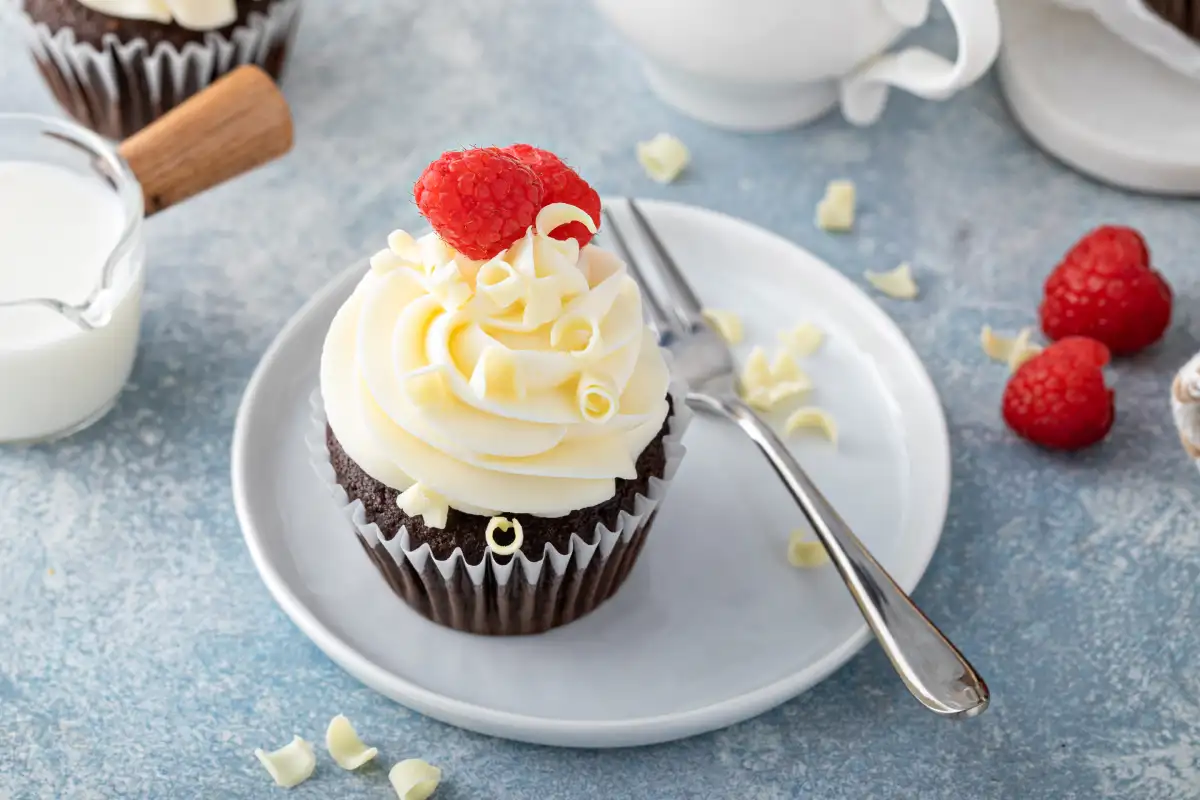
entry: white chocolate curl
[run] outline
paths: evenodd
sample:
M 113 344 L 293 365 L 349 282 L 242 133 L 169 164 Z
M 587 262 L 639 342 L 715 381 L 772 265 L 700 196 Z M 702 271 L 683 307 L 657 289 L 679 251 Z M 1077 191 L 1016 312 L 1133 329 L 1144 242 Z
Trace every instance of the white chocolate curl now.
M 389 779 L 400 800 L 426 800 L 434 794 L 443 775 L 440 769 L 418 759 L 407 759 L 396 764 L 389 772 Z
M 448 518 L 448 505 L 444 498 L 429 490 L 420 483 L 416 483 L 397 496 L 396 505 L 409 517 L 422 517 L 425 525 L 430 528 L 439 529 L 444 529 Z
M 520 550 L 523 543 L 523 529 L 519 520 L 514 517 L 511 521 L 502 517 L 493 517 L 489 521 L 485 531 L 485 541 L 494 554 L 502 556 L 510 555 Z M 496 542 L 495 535 L 498 530 L 502 532 L 512 532 L 512 541 L 504 546 Z
M 908 263 L 903 263 L 891 270 L 881 273 L 867 271 L 864 276 L 872 286 L 886 295 L 895 299 L 911 300 L 918 296 L 919 289 L 913 278 L 911 268 Z
M 824 332 L 813 323 L 803 323 L 792 329 L 779 332 L 779 338 L 781 343 L 788 352 L 795 358 L 802 358 L 812 355 L 822 344 L 824 340 Z
M 815 407 L 803 407 L 796 410 L 789 415 L 784 424 L 785 434 L 790 435 L 804 429 L 815 429 L 819 431 L 832 443 L 836 445 L 838 438 L 838 434 L 836 422 L 828 412 Z
M 291 743 L 275 751 L 268 752 L 257 748 L 254 753 L 278 786 L 288 788 L 296 786 L 308 779 L 315 769 L 316 760 L 312 745 L 296 735 Z
M 1200 354 L 1196 354 L 1177 374 L 1172 384 L 1171 397 L 1172 410 L 1183 448 L 1189 457 L 1200 467 Z
M 361 740 L 350 721 L 344 716 L 339 714 L 330 721 L 325 738 L 326 746 L 331 756 L 340 768 L 347 770 L 355 770 L 374 759 L 379 752 L 376 748 L 366 746 Z
M 856 209 L 856 185 L 850 180 L 833 180 L 827 184 L 825 195 L 816 208 L 815 219 L 817 227 L 824 231 L 835 232 L 848 232 L 853 228 Z
M 673 182 L 682 172 L 690 162 L 691 158 L 690 152 L 680 139 L 666 133 L 660 133 L 651 140 L 637 143 L 636 156 L 647 175 L 655 181 L 664 184 Z
M 821 566 L 830 561 L 828 552 L 819 541 L 806 540 L 806 533 L 802 530 L 794 530 L 790 535 L 787 552 L 788 561 L 793 566 L 799 568 L 813 568 Z

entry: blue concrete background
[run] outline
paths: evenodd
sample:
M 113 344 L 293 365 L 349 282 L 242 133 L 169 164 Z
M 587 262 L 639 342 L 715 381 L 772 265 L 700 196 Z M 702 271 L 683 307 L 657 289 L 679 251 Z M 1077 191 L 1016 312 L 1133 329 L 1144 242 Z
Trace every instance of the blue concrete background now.
M 1200 292 L 1200 203 L 1131 196 L 1076 176 L 1035 149 L 1014 125 L 992 77 L 943 105 L 895 96 L 878 126 L 857 131 L 834 115 L 804 130 L 753 138 L 706 129 L 661 106 L 644 87 L 634 55 L 584 3 L 557 0 L 311 1 L 286 86 L 297 119 L 297 150 L 283 161 L 152 220 L 144 339 L 136 374 L 114 413 L 92 430 L 58 445 L 0 450 L 0 798 L 280 797 L 250 753 L 300 734 L 318 740 L 332 714 L 345 712 L 388 761 L 419 755 L 446 769 L 440 798 L 919 798 L 923 800 L 1010 798 L 1188 798 L 1200 796 L 1199 476 L 1178 447 L 1166 403 L 1171 375 L 1200 345 L 1200 323 L 1191 307 Z M 790 237 L 853 277 L 909 259 L 924 291 L 915 304 L 882 300 L 925 360 L 945 403 L 953 436 L 955 480 L 946 535 L 916 598 L 986 673 L 996 698 L 987 716 L 964 724 L 942 722 L 916 707 L 874 645 L 820 686 L 775 711 L 731 729 L 670 745 L 615 752 L 573 752 L 514 744 L 465 732 L 422 718 L 372 693 L 329 662 L 278 610 L 255 573 L 233 515 L 227 463 L 234 413 L 255 363 L 279 328 L 307 297 L 350 262 L 376 249 L 391 229 L 418 225 L 409 191 L 421 168 L 444 148 L 529 140 L 571 160 L 603 192 L 662 197 L 720 209 Z M 998 418 L 1005 369 L 985 362 L 976 341 L 981 323 L 1010 330 L 1033 321 L 1041 280 L 1068 246 L 1090 226 L 1109 221 L 1139 226 L 1177 293 L 1177 320 L 1160 347 L 1115 367 L 1118 424 L 1105 444 L 1075 456 L 1046 455 L 1013 439 Z M 0 33 L 0 111 L 53 111 L 49 99 L 14 35 Z M 694 166 L 679 183 L 662 188 L 645 178 L 631 154 L 635 141 L 671 130 L 693 148 Z M 813 229 L 811 212 L 828 178 L 852 176 L 863 198 L 855 234 L 834 238 Z M 384 770 L 348 776 L 323 760 L 315 778 L 290 794 L 298 799 L 390 797 Z M 949 50 L 948 22 L 941 16 L 921 38 Z

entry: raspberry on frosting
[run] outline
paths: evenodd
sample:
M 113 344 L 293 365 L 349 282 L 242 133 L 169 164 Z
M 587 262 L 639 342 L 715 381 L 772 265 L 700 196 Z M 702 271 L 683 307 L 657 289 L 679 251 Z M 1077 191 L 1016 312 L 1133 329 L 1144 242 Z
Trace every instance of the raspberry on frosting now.
M 598 229 L 601 223 L 601 202 L 599 194 L 578 174 L 553 153 L 527 144 L 515 144 L 503 149 L 532 169 L 542 183 L 544 194 L 542 201 L 543 205 L 563 203 L 579 208 L 589 215 Z M 582 248 L 589 243 L 593 235 L 581 222 L 572 222 L 561 226 L 551 233 L 552 237 L 561 240 L 574 238 Z
M 487 260 L 502 252 L 521 237 L 534 222 L 544 200 L 543 186 L 535 172 L 516 158 L 498 148 L 491 147 L 446 152 L 426 168 L 414 186 L 414 197 L 419 208 L 443 241 L 470 259 Z

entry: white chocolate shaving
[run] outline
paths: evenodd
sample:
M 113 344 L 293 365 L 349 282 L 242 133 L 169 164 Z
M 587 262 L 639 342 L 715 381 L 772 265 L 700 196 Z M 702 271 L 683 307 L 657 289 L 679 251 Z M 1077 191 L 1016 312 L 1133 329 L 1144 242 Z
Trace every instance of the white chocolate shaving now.
M 400 800 L 426 800 L 434 794 L 441 779 L 442 771 L 422 760 L 416 759 L 407 759 L 396 764 L 389 772 L 389 779 Z
M 515 517 L 510 520 L 503 517 L 492 517 L 489 521 L 485 531 L 485 539 L 494 554 L 502 556 L 514 554 L 520 549 L 523 543 L 523 529 L 519 520 Z M 503 545 L 496 542 L 495 535 L 497 530 L 504 532 L 512 531 L 513 539 L 509 544 Z
M 803 323 L 793 329 L 781 331 L 778 336 L 781 343 L 794 358 L 803 358 L 813 354 L 820 347 L 824 340 L 824 332 L 813 323 Z
M 818 541 L 807 541 L 803 530 L 795 530 L 790 534 L 787 551 L 787 560 L 793 567 L 802 568 L 815 568 L 830 562 L 830 557 L 824 546 Z
M 763 348 L 756 346 L 752 351 L 743 369 L 740 385 L 743 399 L 754 408 L 763 411 L 769 410 L 784 400 L 807 392 L 812 389 L 811 379 L 798 367 L 786 349 L 780 349 L 769 363 Z
M 599 322 L 581 315 L 565 314 L 551 328 L 550 336 L 551 346 L 568 351 L 577 356 L 583 356 L 599 349 L 602 345 L 600 326 Z
M 993 360 L 1008 364 L 1011 371 L 1015 372 L 1021 365 L 1042 351 L 1042 347 L 1030 342 L 1034 329 L 1030 327 L 1023 328 L 1014 339 L 996 336 L 990 327 L 985 325 L 981 332 L 981 345 L 986 355 Z
M 343 715 L 338 714 L 329 722 L 325 737 L 326 747 L 337 765 L 346 770 L 355 770 L 374 759 L 379 752 L 376 748 L 366 746 L 361 740 L 350 721 Z
M 589 232 L 594 234 L 597 229 L 595 222 L 586 212 L 573 205 L 566 203 L 552 203 L 542 208 L 537 214 L 534 227 L 538 235 L 546 236 L 562 225 L 574 222 L 581 222 Z
M 707 309 L 702 312 L 704 320 L 729 344 L 736 345 L 742 341 L 744 334 L 743 324 L 739 316 L 731 311 L 724 310 Z
M 257 749 L 253 752 L 278 786 L 289 788 L 296 786 L 308 779 L 315 771 L 316 759 L 312 744 L 295 735 L 292 742 L 272 752 Z
M 812 389 L 812 384 L 806 381 L 786 381 L 756 388 L 744 394 L 744 398 L 749 405 L 757 410 L 768 411 L 787 399 L 803 395 Z
M 464 279 L 456 262 L 451 261 L 433 270 L 428 280 L 428 292 L 439 301 L 446 310 L 451 311 L 456 310 L 468 302 L 474 292 Z
M 832 232 L 844 232 L 852 230 L 855 218 L 856 192 L 854 182 L 847 180 L 833 180 L 828 183 L 824 197 L 817 205 L 815 220 L 817 226 L 822 230 Z
M 802 407 L 791 413 L 783 424 L 786 435 L 792 435 L 800 430 L 809 429 L 819 430 L 829 441 L 836 445 L 838 438 L 838 434 L 836 422 L 828 412 L 815 407 Z
M 660 133 L 650 140 L 638 143 L 636 147 L 636 158 L 648 176 L 657 182 L 664 184 L 671 183 L 677 178 L 690 162 L 690 151 L 678 138 L 666 133 Z
M 770 364 L 770 374 L 772 381 L 776 383 L 785 382 L 799 382 L 810 383 L 806 375 L 798 366 L 788 350 L 781 349 L 776 352 Z
M 444 529 L 447 521 L 449 508 L 446 499 L 434 492 L 426 490 L 422 484 L 415 482 L 412 486 L 397 496 L 396 502 L 398 507 L 409 517 L 422 517 L 426 526 L 436 529 Z
M 892 270 L 880 273 L 869 271 L 865 273 L 866 280 L 879 291 L 892 298 L 910 300 L 918 297 L 919 289 L 912 276 L 911 266 L 907 263 L 903 263 Z
M 577 390 L 577 399 L 581 416 L 585 421 L 595 424 L 603 424 L 609 421 L 618 412 L 619 398 L 615 386 L 608 380 L 584 373 L 580 378 Z
M 370 260 L 370 266 L 373 271 L 378 274 L 385 274 L 395 269 L 405 265 L 405 261 L 389 249 L 384 249 L 372 256 Z

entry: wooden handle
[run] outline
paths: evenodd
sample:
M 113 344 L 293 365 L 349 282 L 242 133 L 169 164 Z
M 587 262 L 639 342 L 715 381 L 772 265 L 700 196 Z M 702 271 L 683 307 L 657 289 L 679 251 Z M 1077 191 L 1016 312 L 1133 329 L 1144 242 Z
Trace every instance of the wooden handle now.
M 256 66 L 243 66 L 224 77 L 123 142 L 119 149 L 141 184 L 145 200 L 145 214 L 149 216 L 277 158 L 291 150 L 293 138 L 292 120 L 286 100 L 268 74 Z

